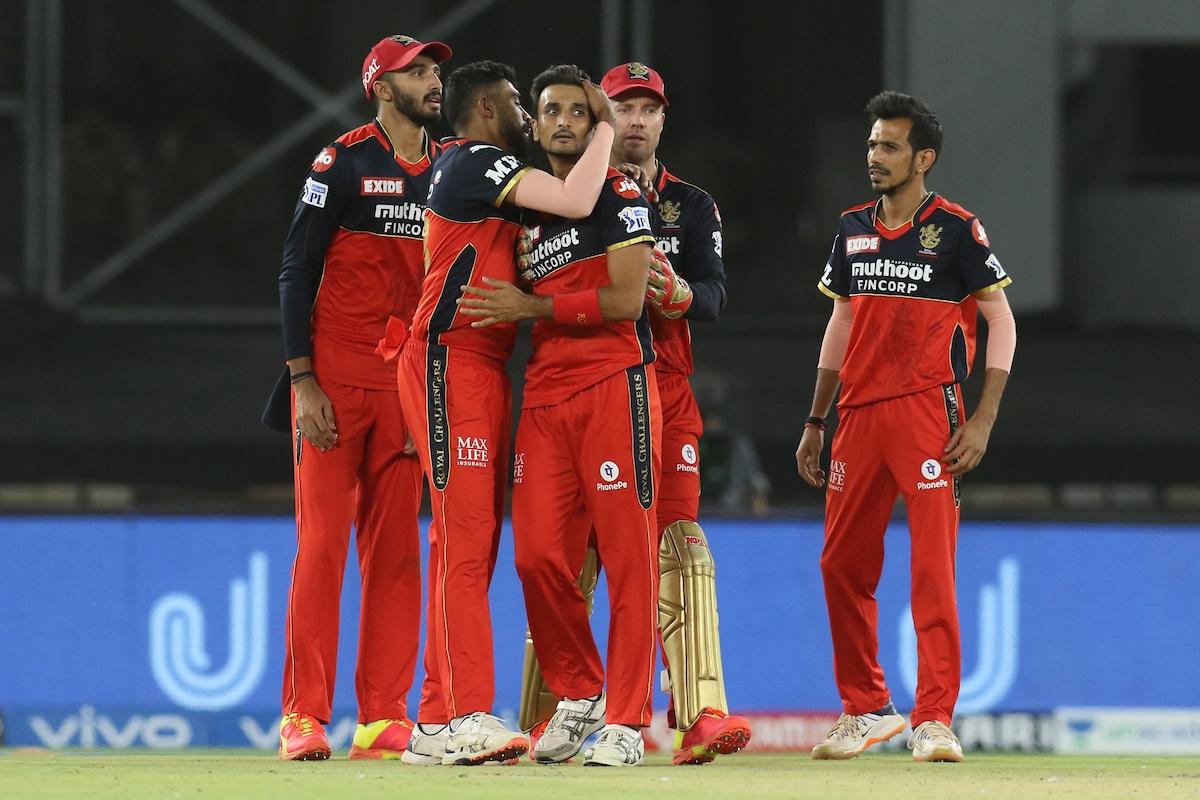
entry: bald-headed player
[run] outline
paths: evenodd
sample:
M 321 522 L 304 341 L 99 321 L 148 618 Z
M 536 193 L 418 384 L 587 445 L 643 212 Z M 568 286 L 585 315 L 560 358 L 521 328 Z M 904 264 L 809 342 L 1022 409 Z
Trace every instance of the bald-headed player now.
M 664 127 L 668 102 L 661 74 L 643 63 L 631 62 L 611 68 L 600 83 L 614 103 L 616 132 L 612 161 L 636 163 L 652 178 L 659 224 L 658 243 L 667 258 L 653 263 L 647 300 L 651 313 L 657 381 L 663 409 L 663 466 L 657 509 L 660 572 L 659 622 L 671 696 L 667 722 L 675 729 L 674 764 L 698 764 L 743 748 L 751 737 L 750 725 L 744 717 L 728 715 L 721 661 L 715 587 L 715 568 L 705 534 L 698 523 L 701 416 L 688 380 L 693 370 L 690 322 L 715 322 L 726 303 L 725 271 L 722 256 L 722 224 L 717 205 L 706 191 L 675 176 L 658 160 L 657 149 Z
M 430 487 L 432 510 L 425 684 L 416 728 L 403 760 L 410 763 L 471 765 L 512 760 L 529 750 L 528 740 L 491 715 L 494 691 L 492 632 L 487 593 L 498 547 L 508 467 L 511 397 L 505 366 L 515 340 L 515 323 L 476 326 L 477 318 L 462 314 L 458 304 L 464 289 L 516 282 L 516 247 L 523 207 L 576 219 L 591 213 L 606 175 L 612 138 L 611 105 L 598 86 L 584 84 L 589 110 L 598 120 L 595 137 L 566 181 L 524 164 L 529 145 L 530 117 L 523 109 L 511 67 L 486 60 L 462 66 L 446 78 L 446 114 L 458 138 L 446 144 L 434 164 L 425 227 L 426 275 L 410 335 L 394 326 L 385 345 L 395 352 L 403 344 L 397 371 L 403 411 L 416 432 L 416 446 Z M 569 298 L 559 311 L 572 314 L 582 298 Z
M 410 318 L 416 308 L 423 274 L 421 221 L 435 147 L 423 127 L 441 119 L 440 63 L 452 55 L 447 45 L 399 35 L 382 39 L 367 53 L 361 79 L 366 97 L 376 103 L 376 118 L 322 149 L 310 167 L 287 236 L 279 282 L 287 372 L 274 393 L 263 421 L 277 429 L 293 432 L 297 549 L 287 610 L 280 758 L 292 760 L 328 759 L 331 750 L 322 727 L 330 719 L 335 680 L 339 600 L 352 523 L 355 529 L 362 586 L 356 689 L 359 719 L 350 758 L 400 758 L 414 726 L 407 716 L 407 697 L 413 678 L 419 640 L 420 558 L 417 516 L 421 493 L 421 467 L 406 444 L 410 434 L 397 400 L 394 372 L 374 351 L 390 317 Z

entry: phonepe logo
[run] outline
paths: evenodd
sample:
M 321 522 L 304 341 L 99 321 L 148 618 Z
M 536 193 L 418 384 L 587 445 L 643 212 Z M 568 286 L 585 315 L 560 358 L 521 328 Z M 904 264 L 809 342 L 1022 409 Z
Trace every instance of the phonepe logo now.
M 628 483 L 623 480 L 619 480 L 620 476 L 620 471 L 619 466 L 610 460 L 606 460 L 600 466 L 599 473 L 601 481 L 596 484 L 597 491 L 611 491 L 628 488 Z

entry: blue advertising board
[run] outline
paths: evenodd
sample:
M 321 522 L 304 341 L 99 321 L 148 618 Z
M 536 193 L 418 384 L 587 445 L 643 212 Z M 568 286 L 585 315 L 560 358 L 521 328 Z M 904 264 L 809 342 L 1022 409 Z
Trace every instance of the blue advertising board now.
M 295 541 L 291 519 L 245 517 L 0 517 L 0 702 L 8 743 L 53 746 L 274 745 L 283 658 L 284 614 Z M 958 568 L 964 662 L 959 714 L 1046 711 L 1062 706 L 1200 706 L 1191 655 L 1200 652 L 1200 618 L 1193 606 L 1200 581 L 1200 526 L 1085 524 L 965 523 L 960 533 Z M 711 521 L 706 526 L 718 568 L 718 590 L 728 699 L 733 709 L 747 712 L 838 711 L 829 634 L 818 563 L 823 531 L 816 521 Z M 912 706 L 916 647 L 907 606 L 909 549 L 906 525 L 898 520 L 889 528 L 885 573 L 878 589 L 880 657 L 898 706 Z M 512 565 L 511 531 L 506 529 L 490 597 L 495 632 L 496 712 L 512 720 L 518 705 L 525 621 L 520 585 Z M 358 568 L 350 556 L 344 586 L 333 742 L 348 742 L 355 713 L 353 665 L 358 609 Z M 601 583 L 594 620 L 602 650 L 608 603 Z M 414 714 L 421 677 L 419 672 L 409 702 Z

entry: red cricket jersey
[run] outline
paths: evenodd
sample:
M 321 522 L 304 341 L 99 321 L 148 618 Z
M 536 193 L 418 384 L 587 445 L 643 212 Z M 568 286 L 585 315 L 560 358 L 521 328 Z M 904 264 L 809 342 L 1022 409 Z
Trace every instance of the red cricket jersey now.
M 286 242 L 280 280 L 286 358 L 312 355 L 319 380 L 372 389 L 396 390 L 393 370 L 374 352 L 390 315 L 409 320 L 416 307 L 423 271 L 422 218 L 428 187 L 430 162 L 437 146 L 430 142 L 422 159 L 410 164 L 398 155 L 378 120 L 348 132 L 319 152 L 307 174 Z
M 504 361 L 511 353 L 517 327 L 514 323 L 503 323 L 484 328 L 470 327 L 479 318 L 460 314 L 457 304 L 463 285 L 484 286 L 483 277 L 516 282 L 515 247 L 520 228 L 521 210 L 503 200 L 529 168 L 514 156 L 491 144 L 461 139 L 448 142 L 434 164 L 427 205 L 425 237 L 426 271 L 420 301 L 413 321 L 411 337 L 434 344 L 461 348 Z
M 654 244 L 650 208 L 635 181 L 611 168 L 591 215 L 578 221 L 544 215 L 541 223 L 528 229 L 533 247 L 521 277 L 532 284 L 534 294 L 545 296 L 596 289 L 610 284 L 606 253 L 636 244 Z M 525 408 L 558 404 L 580 391 L 630 367 L 655 361 L 646 309 L 638 321 L 612 322 L 597 326 L 562 325 L 552 320 L 537 320 L 532 331 L 533 354 L 527 366 L 523 402 Z
M 832 298 L 849 298 L 854 307 L 848 350 L 840 374 L 842 386 L 838 407 L 854 407 L 920 392 L 933 387 L 961 382 L 968 377 L 975 353 L 977 305 L 972 293 L 999 289 L 1012 283 L 992 249 L 979 219 L 965 209 L 931 192 L 918 208 L 912 221 L 891 230 L 876 219 L 882 199 L 843 211 L 830 258 L 817 287 Z

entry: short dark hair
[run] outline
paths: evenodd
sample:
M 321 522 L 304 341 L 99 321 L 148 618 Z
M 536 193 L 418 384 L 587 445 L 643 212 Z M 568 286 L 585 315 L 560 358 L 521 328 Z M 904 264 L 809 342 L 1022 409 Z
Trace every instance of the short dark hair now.
M 445 114 L 452 127 L 457 131 L 467 122 L 470 109 L 480 94 L 497 83 L 507 80 L 515 86 L 516 76 L 513 68 L 508 65 L 497 62 L 485 60 L 466 64 L 454 70 L 444 81 L 443 87 Z
M 530 97 L 536 114 L 538 110 L 538 104 L 541 93 L 549 86 L 562 84 L 582 87 L 584 81 L 590 81 L 589 75 L 576 65 L 570 64 L 561 64 L 551 66 L 536 76 L 531 84 Z
M 943 129 L 937 114 L 922 102 L 909 95 L 893 90 L 886 90 L 868 100 L 866 109 L 873 122 L 880 119 L 887 120 L 899 118 L 907 118 L 911 120 L 912 126 L 907 138 L 914 151 L 929 149 L 940 155 L 943 139 Z

